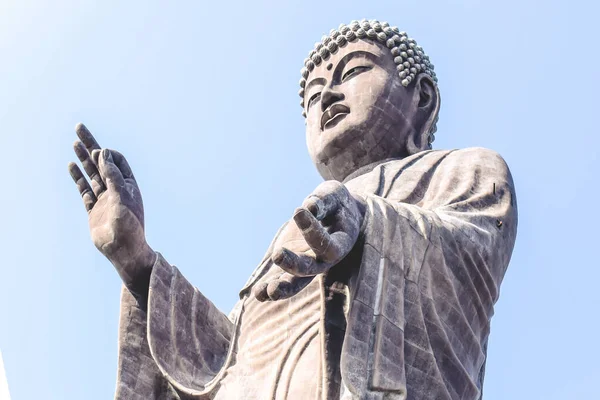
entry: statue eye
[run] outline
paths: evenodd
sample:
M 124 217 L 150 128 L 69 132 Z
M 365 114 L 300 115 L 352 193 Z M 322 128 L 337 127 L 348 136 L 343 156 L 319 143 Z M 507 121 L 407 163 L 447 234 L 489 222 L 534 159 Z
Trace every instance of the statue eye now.
M 310 107 L 320 99 L 321 92 L 316 92 L 318 93 L 313 94 L 309 100 L 308 101 L 307 108 L 307 112 L 310 108 Z
M 361 73 L 371 69 L 371 67 L 363 66 L 358 66 L 353 68 L 352 68 L 345 73 L 344 74 L 342 78 L 342 82 L 343 82 Z

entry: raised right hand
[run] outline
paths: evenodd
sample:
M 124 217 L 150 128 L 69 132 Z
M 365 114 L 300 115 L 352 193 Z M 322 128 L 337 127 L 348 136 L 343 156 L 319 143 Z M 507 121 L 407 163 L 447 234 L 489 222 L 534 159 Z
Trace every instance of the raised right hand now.
M 87 212 L 90 231 L 93 243 L 113 264 L 126 286 L 135 294 L 142 295 L 147 294 L 150 275 L 156 255 L 147 243 L 145 237 L 143 204 L 139 188 L 125 157 L 117 151 L 101 148 L 87 128 L 82 124 L 78 124 L 75 129 L 79 139 L 74 144 L 75 152 L 90 180 L 86 179 L 78 166 L 74 163 L 69 163 L 69 171 L 77 186 Z

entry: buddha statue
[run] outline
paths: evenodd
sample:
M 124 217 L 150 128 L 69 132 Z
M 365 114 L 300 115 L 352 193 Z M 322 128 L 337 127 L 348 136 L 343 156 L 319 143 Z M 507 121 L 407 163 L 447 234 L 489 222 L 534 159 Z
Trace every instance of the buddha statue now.
M 514 185 L 507 165 L 497 153 L 483 148 L 432 150 L 441 99 L 433 64 L 416 41 L 397 28 L 375 20 L 361 20 L 330 30 L 308 55 L 301 72 L 300 94 L 309 154 L 324 181 L 290 215 L 290 220 L 281 227 L 239 295 L 239 301 L 229 315 L 222 312 L 145 240 L 142 195 L 126 158 L 119 152 L 101 147 L 86 127 L 79 123 L 74 148 L 84 172 L 74 162 L 68 166 L 87 210 L 92 241 L 111 262 L 123 281 L 119 338 L 117 400 L 182 399 L 351 399 L 476 400 L 481 398 L 490 322 L 516 238 L 517 209 Z

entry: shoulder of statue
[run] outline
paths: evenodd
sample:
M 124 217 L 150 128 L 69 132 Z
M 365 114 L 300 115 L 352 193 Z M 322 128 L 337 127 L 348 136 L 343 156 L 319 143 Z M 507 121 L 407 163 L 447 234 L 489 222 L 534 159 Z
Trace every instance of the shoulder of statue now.
M 461 149 L 444 149 L 428 150 L 417 153 L 405 158 L 394 160 L 381 164 L 381 166 L 391 169 L 400 168 L 407 169 L 413 166 L 417 166 L 422 169 L 425 164 L 435 169 L 440 168 L 451 167 L 456 170 L 476 170 L 478 166 L 495 166 L 507 169 L 506 162 L 500 154 L 493 150 L 482 147 L 470 147 Z
M 459 149 L 451 151 L 446 158 L 449 163 L 455 164 L 463 169 L 470 169 L 477 170 L 481 168 L 492 169 L 498 170 L 498 172 L 508 172 L 508 167 L 503 157 L 497 152 L 488 148 L 478 147 L 468 147 L 470 148 Z
M 443 180 L 450 180 L 469 181 L 478 187 L 486 187 L 491 185 L 492 188 L 504 186 L 509 187 L 511 192 L 514 192 L 514 184 L 511 172 L 504 158 L 497 152 L 493 150 L 481 147 L 469 147 L 471 148 L 458 149 L 450 151 L 436 167 L 436 175 Z
M 465 157 L 470 158 L 468 157 L 483 158 L 497 158 L 502 159 L 499 153 L 493 150 L 487 148 L 481 147 L 467 147 L 469 148 L 457 149 L 452 150 L 452 154 L 459 157 Z
M 428 171 L 431 179 L 454 180 L 470 180 L 477 182 L 489 179 L 501 179 L 511 184 L 512 180 L 508 165 L 500 154 L 493 150 L 481 147 L 468 147 L 470 148 L 443 150 L 429 150 L 421 152 L 400 160 L 395 160 L 385 164 L 386 176 L 390 177 L 413 170 L 418 174 Z
M 432 171 L 431 179 L 434 175 L 439 178 L 453 179 L 457 176 L 463 179 L 476 179 L 478 175 L 482 173 L 493 177 L 511 176 L 505 160 L 495 151 L 481 147 L 471 147 L 462 149 L 438 150 L 426 150 L 401 159 L 386 160 L 371 167 L 368 171 L 344 182 L 349 188 L 358 191 L 367 191 L 378 192 L 377 188 L 382 179 L 396 182 L 396 177 L 411 170 L 421 173 Z

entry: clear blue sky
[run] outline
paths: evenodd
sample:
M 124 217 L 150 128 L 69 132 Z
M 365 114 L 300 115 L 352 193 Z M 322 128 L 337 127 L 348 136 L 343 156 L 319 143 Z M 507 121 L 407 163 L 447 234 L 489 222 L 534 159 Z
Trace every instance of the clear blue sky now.
M 503 154 L 515 177 L 520 217 L 517 243 L 492 323 L 484 399 L 599 399 L 600 355 L 598 298 L 600 279 L 598 202 L 600 198 L 598 106 L 598 4 L 591 1 L 343 1 L 235 1 L 201 2 L 0 0 L 0 207 L 1 212 L 0 344 L 13 400 L 54 399 L 110 400 L 114 393 L 120 281 L 112 266 L 97 252 L 89 238 L 86 213 L 65 166 L 73 159 L 74 124 L 83 120 L 103 146 L 118 149 L 127 156 L 138 179 L 145 200 L 148 241 L 225 312 L 236 302 L 237 293 L 263 254 L 278 227 L 321 181 L 307 154 L 297 84 L 304 57 L 321 36 L 340 23 L 364 17 L 390 21 L 417 39 L 435 63 L 443 101 L 435 148 L 489 147 Z

